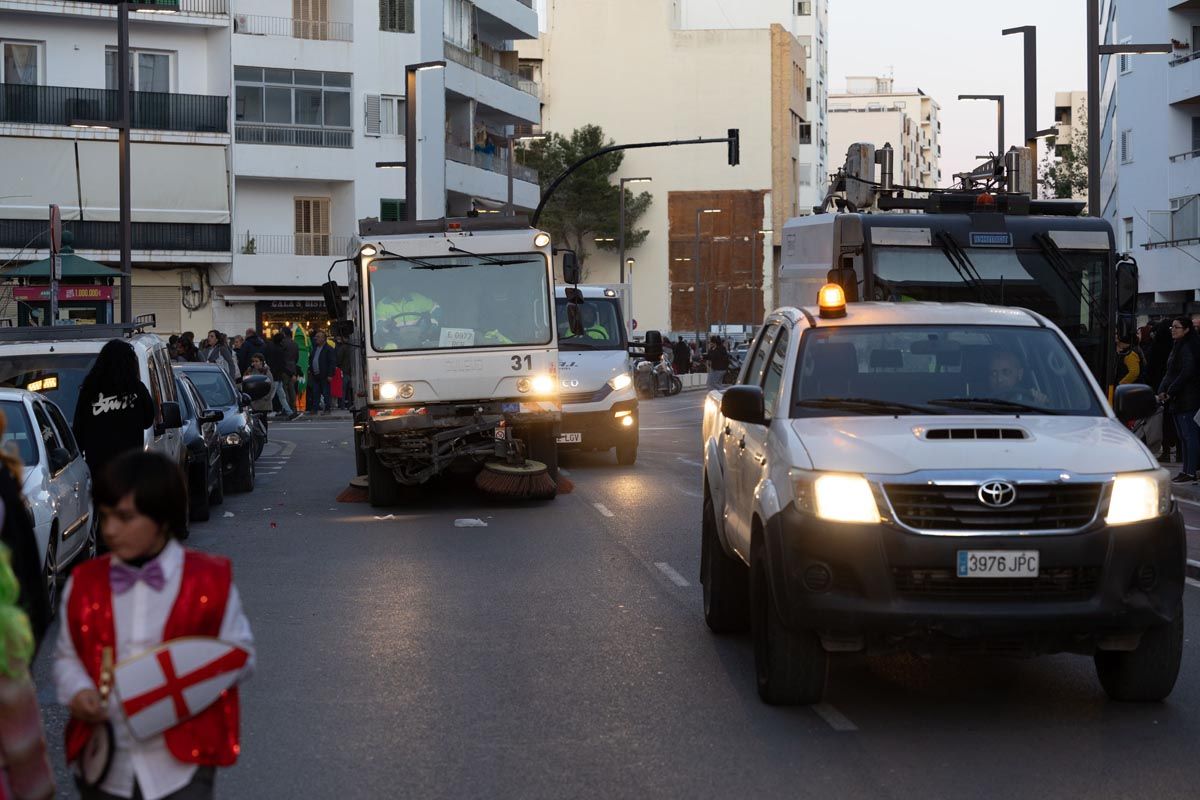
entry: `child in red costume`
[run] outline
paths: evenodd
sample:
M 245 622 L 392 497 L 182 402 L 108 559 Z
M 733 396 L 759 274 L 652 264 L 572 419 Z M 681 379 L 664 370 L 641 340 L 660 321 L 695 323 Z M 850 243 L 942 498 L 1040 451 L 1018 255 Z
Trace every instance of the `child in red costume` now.
M 103 703 L 99 691 L 103 651 L 109 649 L 118 663 L 177 638 L 193 636 L 217 638 L 244 649 L 249 654 L 237 680 L 248 678 L 254 667 L 253 639 L 227 559 L 184 549 L 173 537 L 186 526 L 187 501 L 184 479 L 176 465 L 158 454 L 132 450 L 113 461 L 96 482 L 94 496 L 103 535 L 112 553 L 77 566 L 63 593 L 54 674 L 59 701 L 70 708 L 72 720 L 67 732 L 67 759 L 74 760 L 86 745 L 93 725 L 107 720 L 112 724 L 113 758 L 105 776 L 97 787 L 80 786 L 83 798 L 140 798 L 144 800 L 212 798 L 215 767 L 233 765 L 239 752 L 237 687 L 224 692 L 216 702 L 162 733 L 141 741 L 133 736 L 115 692 Z

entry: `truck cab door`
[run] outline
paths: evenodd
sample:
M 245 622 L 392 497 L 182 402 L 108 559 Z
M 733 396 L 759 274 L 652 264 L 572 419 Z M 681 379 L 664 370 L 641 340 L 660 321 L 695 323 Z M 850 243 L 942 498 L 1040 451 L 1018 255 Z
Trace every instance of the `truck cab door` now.
M 750 523 L 753 510 L 753 483 L 749 483 L 757 465 L 752 457 L 747 455 L 747 449 L 753 447 L 757 440 L 765 442 L 765 428 L 725 418 L 723 430 L 718 431 L 722 438 L 725 473 L 724 519 L 727 543 L 739 552 L 748 555 L 751 530 Z M 773 346 L 780 330 L 779 323 L 773 323 L 764 329 L 753 349 L 749 352 L 739 385 L 761 385 Z M 759 433 L 754 429 L 761 429 L 764 433 Z
M 754 506 L 753 500 L 756 489 L 768 473 L 768 453 L 773 420 L 778 416 L 786 416 L 786 400 L 781 400 L 781 391 L 786 373 L 790 335 L 787 328 L 780 326 L 764 365 L 761 381 L 766 425 L 744 425 L 744 446 L 741 459 L 739 481 L 747 510 L 746 533 L 746 544 L 748 548 L 750 532 L 749 515 Z

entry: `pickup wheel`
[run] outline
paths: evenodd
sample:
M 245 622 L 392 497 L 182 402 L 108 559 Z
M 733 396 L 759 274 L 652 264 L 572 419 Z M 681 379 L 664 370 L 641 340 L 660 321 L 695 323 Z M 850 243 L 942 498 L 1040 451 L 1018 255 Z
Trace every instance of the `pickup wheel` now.
M 702 524 L 701 581 L 703 587 L 704 615 L 709 629 L 716 634 L 730 634 L 741 633 L 750 628 L 748 571 L 742 563 L 726 554 L 718 538 L 713 502 L 711 496 L 706 496 L 703 509 Z
M 752 623 L 758 693 L 762 701 L 771 705 L 798 705 L 820 703 L 824 692 L 828 668 L 828 658 L 817 635 L 811 631 L 793 632 L 784 626 L 770 592 L 766 561 L 762 546 L 756 542 L 753 548 L 750 586 Z
M 1112 700 L 1132 702 L 1152 702 L 1164 700 L 1173 690 L 1179 671 L 1183 648 L 1183 614 L 1181 608 L 1173 621 L 1167 625 L 1150 629 L 1145 632 L 1137 649 L 1129 652 L 1097 651 L 1094 657 L 1098 678 L 1106 693 Z

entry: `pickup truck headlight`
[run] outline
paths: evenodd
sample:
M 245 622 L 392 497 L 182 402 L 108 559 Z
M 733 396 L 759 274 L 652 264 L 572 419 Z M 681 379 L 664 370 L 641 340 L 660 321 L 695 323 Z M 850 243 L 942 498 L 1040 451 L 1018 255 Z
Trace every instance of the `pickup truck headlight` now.
M 1164 469 L 1158 471 L 1117 475 L 1113 482 L 1108 512 L 1105 520 L 1108 525 L 1130 524 L 1156 518 L 1164 515 L 1170 511 L 1171 497 L 1168 474 Z
M 615 391 L 620 391 L 629 387 L 632 383 L 632 379 L 628 373 L 622 373 L 615 376 L 608 381 L 608 385 Z
M 796 503 L 799 508 L 824 520 L 836 522 L 870 524 L 880 523 L 881 519 L 870 483 L 861 475 L 830 473 L 813 473 L 793 469 L 792 474 L 796 497 Z

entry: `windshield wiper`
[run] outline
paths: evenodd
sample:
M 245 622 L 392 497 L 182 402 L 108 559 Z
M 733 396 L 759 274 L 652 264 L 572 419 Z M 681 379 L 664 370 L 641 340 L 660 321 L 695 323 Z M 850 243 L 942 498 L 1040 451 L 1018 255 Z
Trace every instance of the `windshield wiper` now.
M 945 412 L 918 405 L 867 398 L 838 398 L 829 397 L 824 398 L 800 400 L 795 404 L 801 407 L 824 409 L 840 409 L 856 411 L 877 411 L 888 414 L 944 414 Z
M 509 260 L 498 259 L 489 255 L 477 254 L 468 251 L 450 243 L 449 248 L 450 251 L 464 254 L 471 257 L 480 259 L 486 263 L 498 266 L 510 266 L 518 264 L 531 263 L 532 259 Z M 471 266 L 476 265 L 449 265 L 451 266 L 439 268 L 447 268 Z
M 935 238 L 940 244 L 945 257 L 949 260 L 964 283 L 974 290 L 978 301 L 986 303 L 989 301 L 982 277 L 967 254 L 952 237 L 943 232 L 939 232 Z
M 943 406 L 976 410 L 1009 411 L 1024 411 L 1050 415 L 1058 415 L 1064 412 L 1056 410 L 998 398 L 974 398 L 960 397 L 929 400 L 928 404 Z
M 1063 284 L 1077 299 L 1087 304 L 1092 320 L 1098 321 L 1107 328 L 1107 321 L 1103 314 L 1099 313 L 1097 301 L 1090 289 L 1073 283 L 1071 279 L 1072 267 L 1061 249 L 1048 234 L 1036 234 L 1032 237 L 1039 246 L 1052 269 Z
M 439 269 L 440 267 L 415 258 L 399 255 L 386 250 L 380 250 L 380 257 L 374 260 L 400 260 L 416 264 L 425 269 Z

